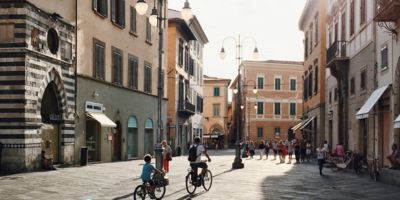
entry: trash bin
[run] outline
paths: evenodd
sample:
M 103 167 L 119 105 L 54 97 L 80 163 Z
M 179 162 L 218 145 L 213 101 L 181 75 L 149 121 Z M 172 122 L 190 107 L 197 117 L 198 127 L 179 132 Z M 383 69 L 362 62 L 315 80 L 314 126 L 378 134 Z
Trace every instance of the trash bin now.
M 81 147 L 80 156 L 80 166 L 86 166 L 88 162 L 88 148 L 86 147 Z

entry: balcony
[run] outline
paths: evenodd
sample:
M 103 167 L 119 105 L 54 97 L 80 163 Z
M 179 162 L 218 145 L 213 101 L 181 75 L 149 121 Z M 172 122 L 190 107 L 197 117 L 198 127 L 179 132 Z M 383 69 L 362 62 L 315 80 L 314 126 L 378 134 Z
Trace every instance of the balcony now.
M 195 105 L 186 100 L 179 99 L 181 100 L 179 100 L 178 109 L 178 114 L 182 115 L 183 116 L 190 116 L 195 114 Z
M 374 19 L 374 21 L 379 22 L 393 22 L 400 18 L 400 0 L 376 0 L 376 6 L 375 4 L 376 11 L 376 15 Z
M 334 65 L 336 61 L 340 61 L 347 60 L 349 59 L 346 54 L 346 41 L 336 41 L 328 48 L 327 53 L 326 64 L 327 62 L 327 67 L 332 67 L 332 65 Z

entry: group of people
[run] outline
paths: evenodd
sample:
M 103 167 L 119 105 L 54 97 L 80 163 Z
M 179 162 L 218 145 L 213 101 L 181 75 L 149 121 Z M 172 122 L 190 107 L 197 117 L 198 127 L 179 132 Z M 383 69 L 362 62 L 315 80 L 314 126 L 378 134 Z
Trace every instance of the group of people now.
M 242 144 L 243 148 L 243 153 L 242 157 L 249 157 L 249 159 L 253 159 L 257 151 L 260 156 L 260 160 L 262 160 L 265 154 L 265 159 L 267 160 L 271 151 L 272 151 L 274 158 L 271 160 L 276 160 L 278 156 L 280 163 L 285 163 L 287 156 L 288 160 L 287 164 L 291 164 L 293 156 L 293 154 L 295 155 L 296 163 L 310 162 L 311 155 L 312 153 L 311 148 L 311 144 L 305 140 L 300 141 L 297 139 L 291 141 L 285 140 L 262 140 L 257 144 L 252 141 L 248 141 Z

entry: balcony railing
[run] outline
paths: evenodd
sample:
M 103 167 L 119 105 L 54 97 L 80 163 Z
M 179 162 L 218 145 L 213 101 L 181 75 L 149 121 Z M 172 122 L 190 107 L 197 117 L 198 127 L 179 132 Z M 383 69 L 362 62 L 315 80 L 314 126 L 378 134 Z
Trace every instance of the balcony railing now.
M 328 67 L 330 63 L 336 59 L 343 59 L 347 58 L 346 53 L 346 41 L 336 41 L 328 48 L 327 53 L 327 59 Z
M 374 19 L 375 21 L 380 22 L 390 22 L 395 21 L 400 18 L 400 0 L 376 0 L 376 15 Z
M 178 108 L 178 112 L 185 115 L 191 115 L 195 114 L 195 105 L 186 100 L 181 100 L 180 98 Z

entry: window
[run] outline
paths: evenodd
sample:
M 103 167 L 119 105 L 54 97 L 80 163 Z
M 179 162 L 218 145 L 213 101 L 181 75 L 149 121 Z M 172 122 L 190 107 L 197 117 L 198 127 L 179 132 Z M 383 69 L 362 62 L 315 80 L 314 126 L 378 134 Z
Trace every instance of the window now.
M 290 114 L 289 112 L 290 116 L 295 116 L 296 114 L 296 103 L 290 103 L 289 106 Z
M 362 70 L 360 76 L 361 76 L 360 79 L 360 86 L 361 90 L 365 90 L 366 88 L 366 70 L 364 70 L 366 69 Z
M 66 61 L 69 62 L 72 60 L 72 45 L 71 43 L 66 41 L 62 41 L 61 44 L 60 53 L 61 51 L 61 58 Z
M 257 127 L 257 137 L 259 138 L 263 138 L 263 127 Z
M 334 90 L 334 100 L 336 103 L 338 96 L 338 90 L 336 87 Z
M 314 94 L 317 94 L 318 93 L 319 75 L 318 65 L 316 65 L 315 68 L 314 77 L 315 75 L 314 80 Z M 316 62 L 318 62 L 317 60 Z
M 95 39 L 93 39 L 93 60 L 94 70 L 93 68 L 94 73 L 93 74 L 94 78 L 102 80 L 106 79 L 105 78 L 105 43 Z
M 350 35 L 351 37 L 354 33 L 355 29 L 354 25 L 355 25 L 354 21 L 355 23 L 355 1 L 353 0 L 351 0 L 350 7 Z
M 257 89 L 264 89 L 264 77 L 257 77 Z
M 304 53 L 305 61 L 307 59 L 308 55 L 308 32 L 305 33 L 304 49 Z
M 111 0 L 111 21 L 119 26 L 123 28 L 125 27 L 125 0 Z
M 118 49 L 113 47 L 112 50 L 112 83 L 119 85 L 122 85 L 122 68 L 123 64 L 122 59 L 122 51 Z
M 355 79 L 353 76 L 350 80 L 350 94 L 353 95 L 355 94 Z
M 297 86 L 296 83 L 296 79 L 290 79 L 290 90 L 292 91 L 296 91 L 297 87 L 296 89 Z
M 338 40 L 338 38 L 339 34 L 338 36 L 339 32 L 338 27 L 338 23 L 335 23 L 334 28 L 334 41 L 337 42 Z
M 332 91 L 329 91 L 329 104 L 333 103 L 332 102 Z
M 102 16 L 107 17 L 108 13 L 108 0 L 93 0 L 92 3 L 93 10 L 98 14 L 100 14 Z
M 381 49 L 381 68 L 384 69 L 388 67 L 388 49 L 386 45 L 385 47 Z
M 152 83 L 152 73 L 150 64 L 146 63 L 145 62 L 144 69 L 144 92 L 151 93 Z
M 319 40 L 319 14 L 318 12 L 315 16 L 315 45 L 317 45 Z
M 213 92 L 214 90 L 213 96 L 220 96 L 220 88 L 218 87 L 214 87 L 214 88 Z
M 189 75 L 194 76 L 194 62 L 193 58 L 189 57 Z
M 346 14 L 347 13 L 343 12 L 341 18 L 341 39 L 342 41 L 346 41 L 346 36 L 345 38 L 346 34 Z
M 178 54 L 179 58 L 178 56 L 178 65 L 181 67 L 183 67 L 183 43 L 180 39 L 179 44 L 178 52 L 179 50 Z
M 307 100 L 308 96 L 308 77 L 306 73 L 304 76 L 305 77 L 303 83 L 303 92 L 304 100 Z
M 361 14 L 360 19 L 360 25 L 364 24 L 366 20 L 366 1 L 364 0 L 360 0 L 360 16 Z
M 310 52 L 309 50 L 310 54 L 311 54 L 313 47 L 313 24 L 311 23 L 309 28 L 310 34 L 309 32 L 310 36 L 310 45 L 309 43 Z
M 149 19 L 150 18 L 146 17 L 146 40 L 147 42 L 151 42 L 151 25 L 149 21 Z
M 216 117 L 220 116 L 220 104 L 213 104 L 213 116 Z
M 130 32 L 132 33 L 136 33 L 137 31 L 137 13 L 135 8 L 131 6 L 130 9 Z
M 264 114 L 264 103 L 262 102 L 257 102 L 257 114 L 260 115 Z
M 281 78 L 275 78 L 275 90 L 281 90 Z
M 279 127 L 275 127 L 274 130 L 274 134 L 276 138 L 279 138 L 280 136 L 280 128 Z
M 309 92 L 308 96 L 311 97 L 313 96 L 313 74 L 311 70 L 309 73 L 308 80 L 309 84 L 308 82 L 308 92 Z
M 185 57 L 184 58 L 184 68 L 185 72 L 188 72 L 189 68 L 189 57 L 190 57 L 188 48 L 186 45 L 184 52 Z
M 128 57 L 128 78 L 129 82 L 128 83 L 130 88 L 134 89 L 138 89 L 138 58 L 134 56 L 130 55 Z
M 274 105 L 274 115 L 279 116 L 281 115 L 281 103 L 279 102 L 275 102 Z

